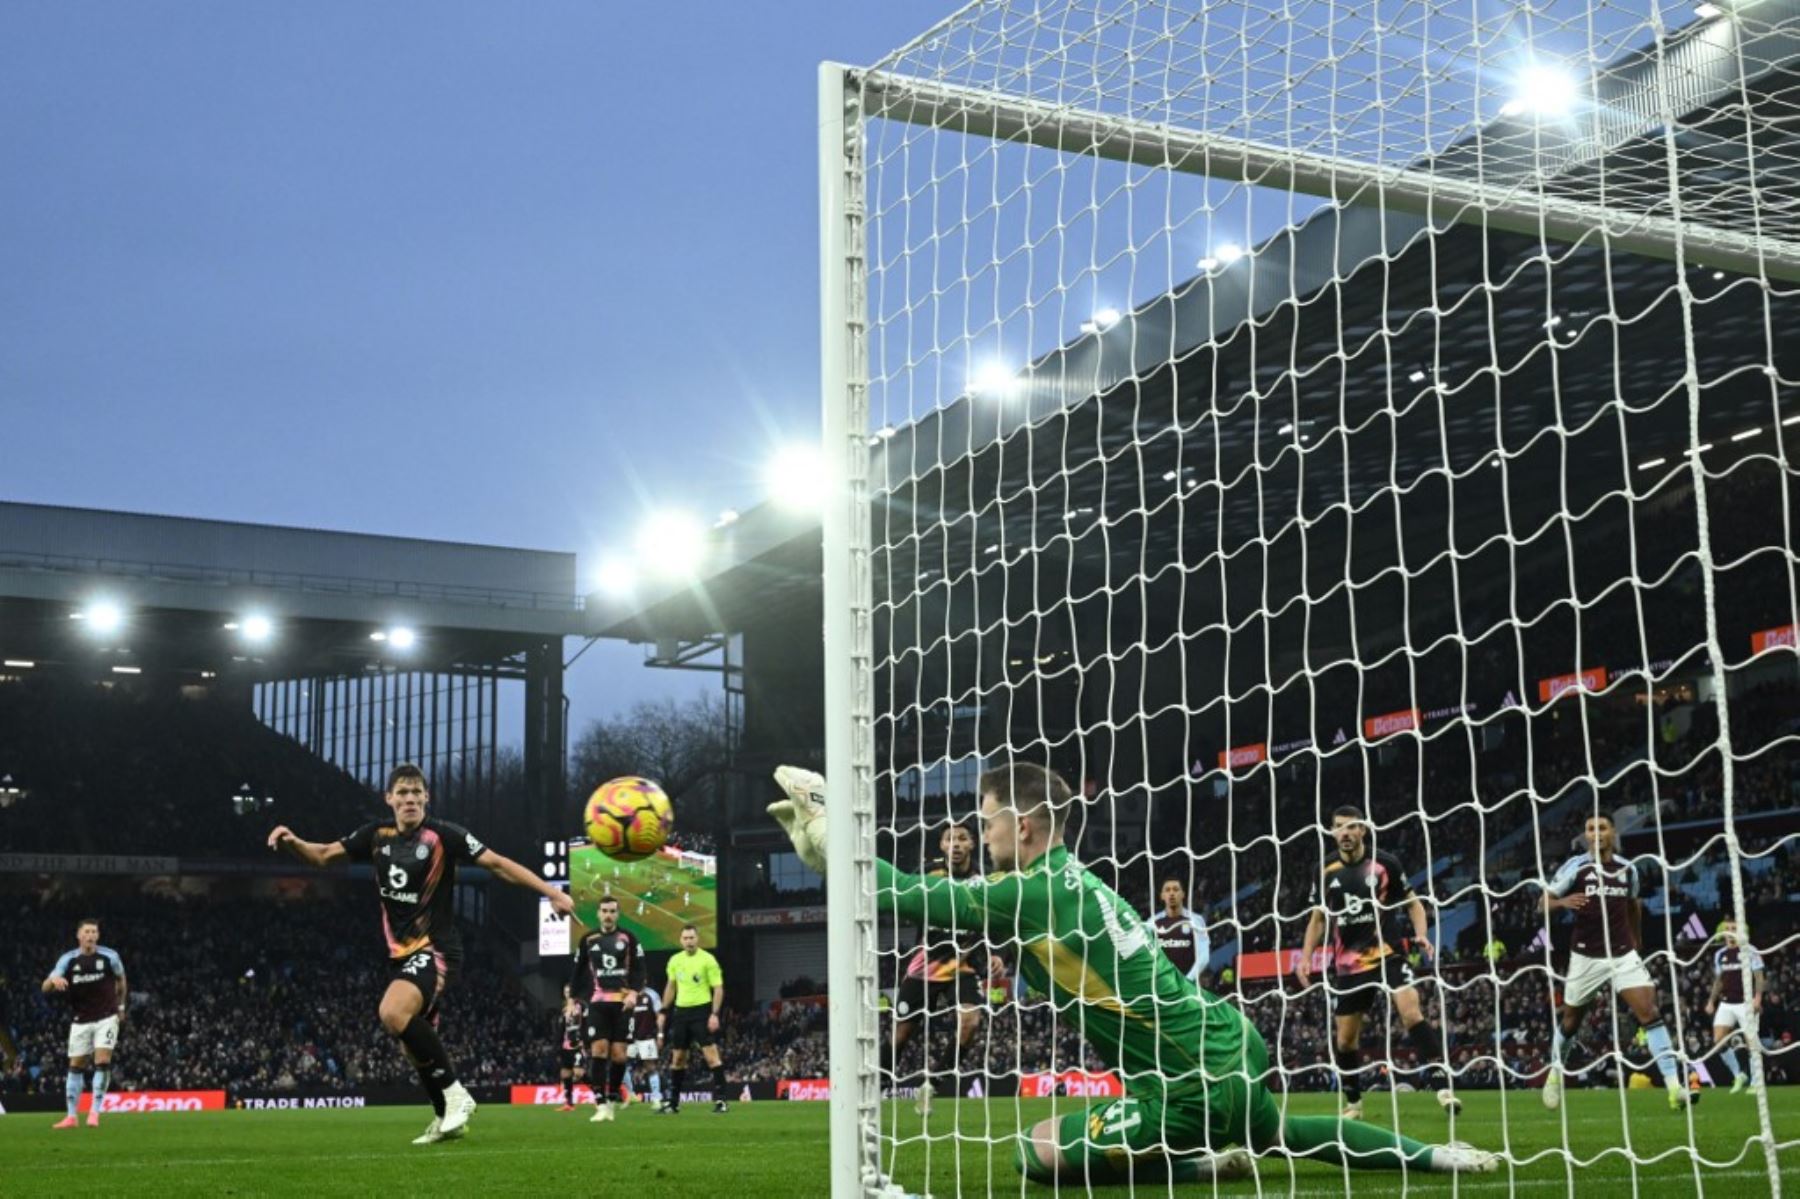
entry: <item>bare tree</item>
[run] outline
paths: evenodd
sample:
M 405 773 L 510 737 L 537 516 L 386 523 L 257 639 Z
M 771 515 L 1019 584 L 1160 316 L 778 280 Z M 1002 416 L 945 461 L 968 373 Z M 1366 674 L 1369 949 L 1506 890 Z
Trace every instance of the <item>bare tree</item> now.
M 640 703 L 621 716 L 591 722 L 577 739 L 571 751 L 569 787 L 577 805 L 598 783 L 623 775 L 637 775 L 655 780 L 671 798 L 683 802 L 698 827 L 710 814 L 714 780 L 728 768 L 725 709 L 718 695 L 704 695 L 686 703 L 673 700 Z

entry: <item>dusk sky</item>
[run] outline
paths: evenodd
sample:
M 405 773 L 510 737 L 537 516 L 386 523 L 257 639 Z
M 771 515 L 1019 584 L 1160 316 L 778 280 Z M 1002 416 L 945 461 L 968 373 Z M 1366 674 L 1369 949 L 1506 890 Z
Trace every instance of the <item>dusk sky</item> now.
M 948 14 L 955 5 L 796 0 L 767 4 L 230 2 L 80 5 L 13 1 L 0 10 L 0 392 L 8 499 L 579 551 L 591 571 L 603 546 L 625 546 L 648 506 L 683 505 L 704 516 L 757 501 L 763 460 L 778 443 L 817 437 L 816 65 L 823 59 L 870 62 Z M 597 647 L 569 679 L 575 725 L 639 699 L 717 685 L 715 678 L 643 670 L 637 649 Z

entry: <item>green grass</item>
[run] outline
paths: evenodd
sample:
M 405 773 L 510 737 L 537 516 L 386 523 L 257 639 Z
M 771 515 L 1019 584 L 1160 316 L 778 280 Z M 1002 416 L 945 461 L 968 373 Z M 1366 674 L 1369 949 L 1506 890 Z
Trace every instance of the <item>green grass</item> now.
M 770 1102 L 738 1105 L 722 1117 L 697 1104 L 671 1119 L 634 1107 L 610 1125 L 590 1125 L 585 1113 L 485 1106 L 463 1141 L 417 1149 L 408 1143 L 429 1118 L 426 1108 L 113 1115 L 97 1130 L 51 1131 L 55 1116 L 40 1113 L 0 1116 L 0 1195 L 121 1192 L 136 1195 L 489 1195 L 551 1194 L 709 1197 L 812 1196 L 825 1194 L 827 1104 Z M 1667 1110 L 1661 1092 L 1631 1092 L 1622 1110 L 1616 1092 L 1580 1092 L 1558 1114 L 1544 1111 L 1534 1093 L 1510 1096 L 1503 1125 L 1498 1095 L 1473 1093 L 1456 1136 L 1488 1148 L 1510 1146 L 1514 1159 L 1542 1158 L 1492 1176 L 1460 1179 L 1459 1194 L 1564 1193 L 1574 1178 L 1585 1196 L 1631 1193 L 1632 1168 L 1620 1150 L 1625 1119 L 1639 1160 L 1687 1144 L 1687 1119 Z M 927 1178 L 933 1195 L 1022 1193 L 1007 1139 L 1019 1126 L 1051 1114 L 1051 1101 L 939 1102 L 925 1136 L 908 1103 L 884 1108 L 888 1131 L 899 1134 L 898 1179 L 916 1190 Z M 1705 1157 L 1725 1165 L 1701 1171 L 1708 1193 L 1741 1196 L 1767 1194 L 1765 1163 L 1755 1135 L 1754 1099 L 1710 1090 L 1694 1117 L 1694 1139 Z M 1269 1159 L 1260 1166 L 1263 1194 L 1344 1195 L 1346 1175 L 1341 1169 Z M 1695 1194 L 1692 1164 L 1673 1157 L 1636 1169 L 1638 1195 Z M 1424 1139 L 1444 1139 L 1447 1125 L 1427 1096 L 1409 1095 L 1399 1101 L 1404 1129 Z M 1770 1093 L 1777 1134 L 1800 1132 L 1800 1091 Z M 1354 1194 L 1397 1195 L 1400 1181 L 1393 1173 L 1361 1172 L 1348 1177 Z M 1784 1191 L 1800 1193 L 1800 1147 L 1782 1155 Z M 1570 1147 L 1584 1160 L 1611 1154 L 1573 1171 L 1549 1152 L 1562 1144 L 1565 1116 Z M 1449 1193 L 1447 1177 L 1411 1175 L 1407 1193 Z M 1392 1120 L 1388 1095 L 1371 1096 L 1370 1113 L 1380 1123 Z M 1328 1096 L 1298 1096 L 1294 1110 L 1330 1111 Z M 1256 1194 L 1249 1181 L 1219 1188 L 1221 1194 Z

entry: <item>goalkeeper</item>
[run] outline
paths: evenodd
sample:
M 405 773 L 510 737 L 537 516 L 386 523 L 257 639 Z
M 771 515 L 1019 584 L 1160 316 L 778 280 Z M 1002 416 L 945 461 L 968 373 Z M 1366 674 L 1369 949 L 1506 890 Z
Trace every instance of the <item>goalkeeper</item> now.
M 1271 1070 L 1265 1042 L 1248 1020 L 1226 1001 L 1195 986 L 1164 956 L 1132 908 L 1073 857 L 1062 838 L 1073 795 L 1061 777 L 1040 766 L 1018 764 L 984 773 L 979 784 L 984 837 L 996 874 L 969 881 L 909 874 L 877 860 L 877 897 L 882 910 L 938 927 L 984 930 L 989 941 L 1019 941 L 1021 972 L 1034 991 L 1048 995 L 1125 1084 L 1126 1098 L 1038 1123 L 1015 1144 L 1015 1165 L 1032 1181 L 1128 1182 L 1206 1180 L 1244 1172 L 1250 1165 L 1242 1153 L 1213 1156 L 1236 1144 L 1256 1154 L 1280 1152 L 1335 1165 L 1454 1173 L 1494 1171 L 1499 1158 L 1461 1144 L 1430 1146 L 1369 1124 L 1327 1116 L 1283 1116 L 1263 1080 Z M 804 860 L 821 874 L 825 868 L 824 780 L 817 774 L 785 766 L 775 774 L 789 798 L 769 806 Z

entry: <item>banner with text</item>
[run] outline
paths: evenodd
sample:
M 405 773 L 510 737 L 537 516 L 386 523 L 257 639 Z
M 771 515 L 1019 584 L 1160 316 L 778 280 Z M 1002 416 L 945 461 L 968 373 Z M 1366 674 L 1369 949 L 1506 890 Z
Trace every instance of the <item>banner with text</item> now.
M 1800 646 L 1800 625 L 1789 624 L 1784 626 L 1758 631 L 1752 635 L 1752 654 L 1760 654 L 1769 649 Z
M 1576 690 L 1599 692 L 1607 686 L 1608 672 L 1606 667 L 1594 667 L 1574 673 L 1540 679 L 1538 686 L 1539 702 L 1548 703 L 1569 691 Z

